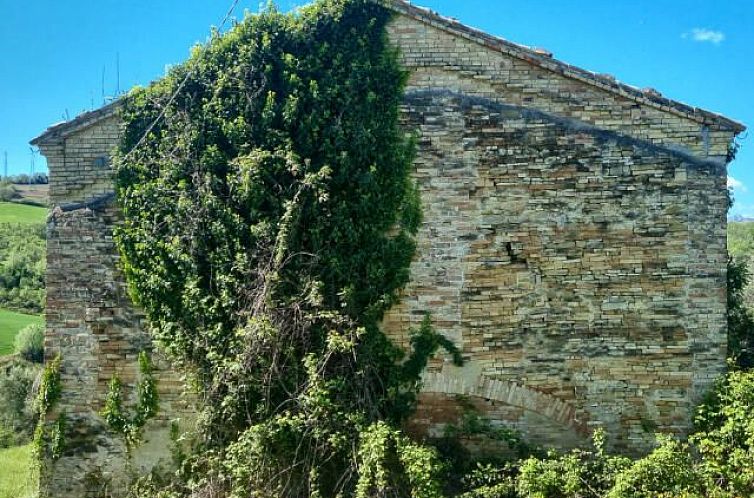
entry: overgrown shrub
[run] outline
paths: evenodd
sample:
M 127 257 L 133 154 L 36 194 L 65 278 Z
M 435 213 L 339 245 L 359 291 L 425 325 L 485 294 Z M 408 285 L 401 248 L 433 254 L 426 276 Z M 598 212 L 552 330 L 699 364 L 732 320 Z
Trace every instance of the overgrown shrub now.
M 562 498 L 581 496 L 583 475 L 586 471 L 578 454 L 571 453 L 561 456 L 552 455 L 547 459 L 530 458 L 522 462 L 520 468 L 520 474 L 517 484 L 517 490 L 521 496 L 530 496 L 534 498 Z
M 34 428 L 35 420 L 33 407 L 32 388 L 40 370 L 39 366 L 19 361 L 6 369 L 0 370 L 0 446 L 5 447 L 26 443 L 30 440 Z
M 704 475 L 697 466 L 688 445 L 668 437 L 660 436 L 660 446 L 645 457 L 634 460 L 621 456 L 608 455 L 603 449 L 602 432 L 595 433 L 595 448 L 591 450 L 576 450 L 563 454 L 551 452 L 546 457 L 532 457 L 502 465 L 483 465 L 471 472 L 465 479 L 466 491 L 457 496 L 461 498 L 627 498 L 690 497 L 713 496 L 705 492 L 717 490 L 707 486 Z M 745 496 L 741 495 L 722 495 L 718 493 L 714 496 Z
M 44 359 L 44 338 L 45 328 L 43 324 L 35 323 L 27 326 L 20 331 L 15 338 L 15 351 L 24 359 L 31 362 L 42 363 Z
M 520 496 L 540 498 L 602 498 L 614 485 L 617 477 L 628 468 L 631 462 L 627 457 L 609 455 L 605 449 L 605 433 L 598 429 L 593 436 L 593 449 L 577 449 L 565 454 L 550 453 L 546 458 L 531 457 L 520 462 L 516 488 Z
M 178 479 L 197 492 L 231 496 L 438 496 L 436 451 L 408 439 L 398 428 L 414 407 L 421 371 L 438 348 L 452 349 L 452 344 L 435 333 L 428 320 L 414 335 L 409 357 L 387 339 L 378 324 L 407 281 L 420 217 L 418 193 L 410 177 L 414 147 L 399 125 L 399 106 L 406 77 L 386 39 L 387 9 L 367 0 L 321 0 L 288 16 L 271 8 L 238 24 L 228 33 L 195 50 L 190 60 L 150 87 L 133 91 L 125 100 L 123 141 L 116 159 L 118 194 L 125 220 L 116 235 L 131 293 L 146 311 L 159 346 L 196 380 L 203 402 L 200 423 L 201 445 L 183 468 L 203 469 L 184 473 Z
M 634 462 L 626 469 L 615 477 L 615 486 L 607 493 L 606 498 L 655 498 L 664 494 L 668 496 L 693 495 L 702 493 L 702 477 L 695 471 L 689 446 L 669 437 L 660 436 L 660 446 L 647 456 Z
M 511 462 L 505 465 L 485 463 L 487 464 L 476 463 L 474 468 L 464 476 L 462 483 L 462 488 L 466 490 L 457 495 L 460 498 L 518 498 L 517 486 L 516 485 L 519 472 L 518 464 Z
M 0 181 L 0 202 L 9 202 L 13 200 L 18 197 L 18 194 L 15 190 L 12 184 L 8 182 L 4 182 Z
M 754 371 L 732 371 L 710 392 L 705 403 L 700 407 L 695 420 L 697 430 L 691 438 L 701 457 L 700 467 L 707 479 L 717 488 L 734 496 L 754 496 Z

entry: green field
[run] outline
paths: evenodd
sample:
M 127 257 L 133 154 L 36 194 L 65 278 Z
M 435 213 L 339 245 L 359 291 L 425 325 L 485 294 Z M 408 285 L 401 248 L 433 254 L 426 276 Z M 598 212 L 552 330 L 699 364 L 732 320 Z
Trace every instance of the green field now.
M 42 323 L 42 316 L 22 314 L 0 309 L 0 356 L 14 353 L 14 340 L 17 333 L 26 326 L 32 323 Z
M 32 449 L 30 444 L 28 445 L 5 449 L 0 449 L 0 498 L 30 498 L 35 495 L 34 489 L 30 473 Z
M 36 206 L 14 203 L 0 202 L 0 223 L 21 223 L 25 224 L 32 223 L 40 223 L 45 222 L 48 210 L 45 208 Z

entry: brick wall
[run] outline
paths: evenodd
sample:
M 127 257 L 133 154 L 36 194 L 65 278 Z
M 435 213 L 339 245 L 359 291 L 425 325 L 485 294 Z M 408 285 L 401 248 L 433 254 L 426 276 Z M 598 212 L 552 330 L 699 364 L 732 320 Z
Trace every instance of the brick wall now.
M 62 412 L 68 421 L 64 454 L 58 461 L 48 463 L 47 471 L 42 477 L 42 492 L 49 496 L 103 496 L 106 491 L 120 488 L 126 477 L 126 448 L 121 438 L 111 433 L 100 416 L 112 376 L 117 375 L 123 383 L 124 400 L 130 405 L 135 401 L 135 386 L 138 379 L 138 353 L 151 350 L 151 342 L 142 322 L 143 316 L 132 304 L 118 266 L 118 256 L 113 240 L 113 229 L 120 217 L 112 199 L 113 185 L 109 154 L 118 142 L 119 121 L 116 115 L 99 120 L 66 138 L 41 144 L 42 153 L 47 157 L 51 176 L 50 193 L 53 210 L 48 222 L 47 289 L 45 354 L 48 360 L 60 353 L 63 395 L 48 418 L 53 421 Z M 169 462 L 169 431 L 171 419 L 185 415 L 186 405 L 181 398 L 181 388 L 176 375 L 168 370 L 163 360 L 153 357 L 161 371 L 157 373 L 161 412 L 146 427 L 144 444 L 135 449 L 131 462 L 137 472 L 147 471 L 159 462 Z
M 430 311 L 436 328 L 462 348 L 467 364 L 457 368 L 439 354 L 426 373 L 420 407 L 410 426 L 418 432 L 438 435 L 470 405 L 498 423 L 515 427 L 533 441 L 561 447 L 582 445 L 597 425 L 609 429 L 612 446 L 629 451 L 645 450 L 654 430 L 686 433 L 693 405 L 724 367 L 726 314 L 725 285 L 726 174 L 723 160 L 734 131 L 724 123 L 687 113 L 685 108 L 615 92 L 609 82 L 575 76 L 520 49 L 501 47 L 470 30 L 459 30 L 435 17 L 407 10 L 389 25 L 389 36 L 400 49 L 410 76 L 403 112 L 406 129 L 419 131 L 415 174 L 425 209 L 418 250 L 403 300 L 385 317 L 385 328 L 393 339 L 406 346 L 409 332 Z M 112 173 L 107 159 L 119 136 L 117 110 L 111 108 L 84 115 L 62 132 L 53 130 L 37 140 L 50 165 L 53 211 L 48 227 L 47 356 L 62 355 L 63 398 L 57 408 L 71 419 L 68 451 L 45 474 L 43 488 L 50 496 L 101 496 L 101 486 L 117 486 L 125 477 L 125 448 L 120 440 L 108 433 L 99 414 L 113 373 L 122 377 L 126 393 L 132 393 L 137 376 L 136 355 L 150 346 L 139 312 L 132 306 L 119 271 L 111 232 L 120 218 L 112 199 Z M 160 419 L 149 424 L 146 441 L 133 460 L 142 471 L 168 456 L 168 419 L 187 414 L 177 379 L 162 362 Z
M 732 130 L 604 90 L 597 85 L 564 76 L 493 48 L 470 31 L 452 32 L 454 26 L 415 14 L 397 17 L 388 29 L 410 73 L 404 112 L 407 126 L 420 132 L 416 175 L 424 208 L 424 221 L 419 237 L 419 251 L 403 301 L 388 314 L 384 324 L 395 340 L 407 345 L 409 327 L 417 327 L 426 312 L 431 312 L 435 327 L 462 348 L 468 363 L 459 369 L 446 360 L 435 361 L 425 377 L 423 403 L 413 425 L 422 432 L 440 435 L 460 396 L 467 397 L 491 417 L 518 428 L 531 440 L 564 448 L 585 442 L 594 426 L 607 427 L 613 447 L 628 451 L 646 450 L 655 430 L 683 434 L 689 430 L 692 407 L 724 368 L 726 319 L 725 275 L 726 183 L 724 160 Z

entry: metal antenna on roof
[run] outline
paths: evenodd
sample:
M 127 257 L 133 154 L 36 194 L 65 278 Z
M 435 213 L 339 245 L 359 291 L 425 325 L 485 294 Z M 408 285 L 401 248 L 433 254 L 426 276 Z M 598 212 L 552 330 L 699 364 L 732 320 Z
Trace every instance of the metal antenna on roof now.
M 116 90 L 115 95 L 117 98 L 120 94 L 120 90 L 119 71 L 119 52 L 116 52 Z
M 192 75 L 197 65 L 194 65 L 187 71 L 185 76 L 162 109 L 158 116 L 156 117 L 142 135 L 136 144 L 120 159 L 124 161 L 141 146 L 158 123 L 163 117 L 187 82 Z M 225 16 L 217 29 L 220 33 L 228 20 L 229 20 L 240 0 L 233 0 L 231 5 Z
M 105 103 L 105 75 L 106 67 L 107 66 L 103 65 L 101 77 L 101 91 L 102 105 L 106 104 Z

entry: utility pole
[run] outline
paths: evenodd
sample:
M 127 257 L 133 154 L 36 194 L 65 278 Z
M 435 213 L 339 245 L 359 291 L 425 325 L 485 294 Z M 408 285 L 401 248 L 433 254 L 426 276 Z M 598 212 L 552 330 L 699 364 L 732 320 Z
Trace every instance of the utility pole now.
M 8 155 L 7 151 L 8 150 L 4 151 L 4 175 L 3 177 L 6 181 L 8 178 Z
M 35 167 L 35 152 L 33 148 L 34 147 L 30 147 L 31 157 L 30 172 L 29 181 L 29 185 L 31 185 L 33 180 L 34 173 Z

